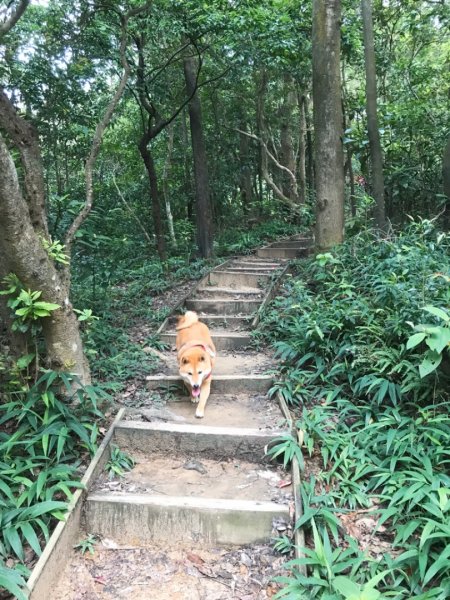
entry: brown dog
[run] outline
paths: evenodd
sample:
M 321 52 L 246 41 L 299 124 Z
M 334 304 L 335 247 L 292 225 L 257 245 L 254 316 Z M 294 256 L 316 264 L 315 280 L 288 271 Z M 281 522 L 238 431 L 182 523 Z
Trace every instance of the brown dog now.
M 199 322 L 196 312 L 189 311 L 178 319 L 176 344 L 179 369 L 180 374 L 191 393 L 191 401 L 198 404 L 196 411 L 196 417 L 203 418 L 206 403 L 210 394 L 211 377 L 216 351 L 208 327 L 203 323 Z

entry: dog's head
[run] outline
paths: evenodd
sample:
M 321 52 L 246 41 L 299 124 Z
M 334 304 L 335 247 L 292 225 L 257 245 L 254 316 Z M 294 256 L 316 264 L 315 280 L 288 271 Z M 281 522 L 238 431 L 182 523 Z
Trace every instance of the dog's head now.
M 209 377 L 211 373 L 212 367 L 211 357 L 208 351 L 202 346 L 194 346 L 183 352 L 179 358 L 179 371 L 182 378 L 190 385 L 192 392 L 192 396 L 196 399 L 200 394 L 202 382 Z

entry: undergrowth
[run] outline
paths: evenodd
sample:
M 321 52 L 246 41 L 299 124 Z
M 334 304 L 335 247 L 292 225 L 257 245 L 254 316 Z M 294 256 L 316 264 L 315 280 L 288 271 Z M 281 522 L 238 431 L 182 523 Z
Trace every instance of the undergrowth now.
M 81 386 L 75 376 L 47 370 L 36 382 L 29 386 L 11 380 L 0 408 L 0 585 L 20 599 L 26 598 L 21 590 L 29 573 L 27 565 L 34 554 L 40 556 L 44 544 L 48 541 L 55 520 L 62 519 L 75 489 L 82 487 L 80 466 L 96 451 L 99 432 L 99 422 L 104 418 L 98 404 L 106 399 L 105 393 L 92 386 Z
M 450 397 L 449 327 L 450 283 L 449 235 L 438 234 L 430 221 L 419 221 L 401 233 L 381 240 L 370 232 L 360 234 L 334 250 L 298 265 L 298 273 L 284 287 L 284 295 L 277 299 L 260 327 L 261 336 L 274 342 L 281 365 L 280 381 L 271 392 L 279 392 L 292 407 L 303 453 L 320 465 L 306 476 L 302 490 L 304 514 L 296 525 L 311 533 L 303 558 L 288 563 L 293 576 L 282 578 L 284 585 L 277 598 L 335 600 L 397 598 L 445 599 L 450 597 L 450 418 L 448 409 Z M 372 531 L 360 539 L 345 525 L 359 514 L 370 520 Z M 296 439 L 280 439 L 272 450 L 289 456 L 298 455 Z

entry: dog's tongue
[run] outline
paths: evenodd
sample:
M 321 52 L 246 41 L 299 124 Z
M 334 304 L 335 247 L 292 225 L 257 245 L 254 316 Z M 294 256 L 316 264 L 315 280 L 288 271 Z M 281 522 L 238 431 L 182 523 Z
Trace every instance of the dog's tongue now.
M 192 389 L 192 396 L 194 397 L 198 397 L 200 394 L 200 388 L 196 389 Z

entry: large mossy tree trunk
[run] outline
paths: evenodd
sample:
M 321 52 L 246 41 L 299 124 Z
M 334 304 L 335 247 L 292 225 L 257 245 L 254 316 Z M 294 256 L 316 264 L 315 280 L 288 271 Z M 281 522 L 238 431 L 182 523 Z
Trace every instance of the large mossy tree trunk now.
M 45 250 L 42 241 L 42 236 L 33 226 L 29 208 L 21 192 L 16 169 L 5 142 L 0 135 L 0 256 L 7 256 L 8 266 L 26 287 L 32 290 L 42 291 L 41 299 L 47 302 L 60 304 L 60 308 L 52 312 L 51 316 L 42 319 L 43 330 L 47 351 L 47 367 L 57 370 L 63 369 L 75 373 L 83 383 L 90 383 L 90 372 L 83 350 L 78 321 L 70 303 L 68 289 L 59 272 Z
M 190 98 L 189 105 L 189 113 L 194 165 L 194 173 L 196 193 L 196 212 L 197 242 L 201 256 L 209 259 L 213 254 L 213 220 L 206 150 L 204 139 L 201 103 L 197 89 L 197 74 L 196 59 L 192 56 L 185 56 L 183 63 L 187 94 Z
M 312 55 L 315 151 L 316 211 L 316 246 L 318 250 L 325 250 L 343 241 L 344 216 L 344 189 L 343 128 L 340 73 L 340 27 L 341 5 L 340 0 L 313 0 L 313 11 Z

